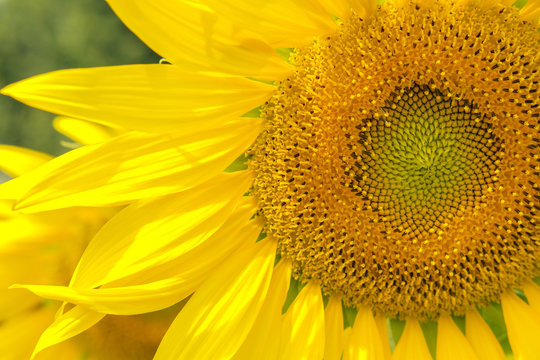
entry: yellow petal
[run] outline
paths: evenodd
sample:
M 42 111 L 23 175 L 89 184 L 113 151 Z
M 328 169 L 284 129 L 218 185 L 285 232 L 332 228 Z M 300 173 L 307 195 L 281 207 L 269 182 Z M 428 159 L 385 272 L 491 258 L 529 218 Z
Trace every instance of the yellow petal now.
M 136 274 L 142 282 L 141 276 L 146 273 L 146 280 L 150 280 L 149 273 L 153 267 L 186 256 L 188 252 L 195 248 L 212 236 L 230 218 L 229 223 L 239 217 L 244 223 L 239 224 L 235 221 L 237 228 L 243 228 L 253 213 L 253 207 L 249 209 L 242 208 L 239 212 L 232 213 L 235 207 L 249 187 L 251 182 L 250 172 L 244 171 L 230 174 L 222 174 L 206 183 L 180 193 L 162 198 L 134 203 L 121 211 L 106 224 L 101 229 L 88 245 L 79 263 L 71 284 L 76 287 L 95 287 Z
M 476 309 L 472 309 L 466 313 L 466 337 L 476 353 L 479 360 L 505 360 L 506 358 L 503 349 L 493 333 Z
M 18 177 L 4 183 L 0 184 L 0 199 L 10 199 L 14 200 L 20 198 L 38 181 L 36 180 L 47 176 L 49 172 L 56 167 L 59 167 L 75 159 L 76 157 L 81 156 L 85 153 L 93 149 L 92 147 L 85 147 L 67 153 L 50 161 L 46 162 L 30 171 L 26 171 Z M 37 165 L 39 161 L 39 154 L 33 163 Z
M 327 360 L 340 360 L 342 355 L 344 343 L 344 332 L 343 313 L 341 299 L 339 296 L 335 295 L 330 298 L 325 310 L 325 331 L 326 337 L 324 359 Z
M 439 318 L 438 323 L 437 343 L 436 350 L 436 356 L 437 360 L 477 360 L 476 354 L 468 341 L 450 316 L 444 315 Z
M 350 342 L 350 338 L 352 331 L 352 327 L 349 327 L 345 328 L 343 333 L 344 341 L 343 351 L 343 355 L 342 359 L 346 359 L 346 353 L 348 350 Z
M 507 291 L 501 298 L 501 303 L 509 341 L 513 351 L 515 360 L 533 360 L 538 359 L 539 349 L 538 335 L 540 334 L 540 314 L 534 308 L 527 304 L 511 291 Z
M 236 24 L 222 17 L 216 15 L 212 10 L 196 1 L 168 0 L 108 0 L 109 4 L 123 22 L 143 41 L 155 51 L 174 64 L 189 68 L 194 64 L 227 73 L 270 80 L 281 79 L 293 70 L 268 44 L 242 29 Z
M 523 284 L 523 289 L 528 301 L 529 305 L 539 313 L 540 313 L 540 287 L 533 282 L 534 281 L 529 281 L 529 282 L 524 285 Z
M 320 2 L 322 6 L 327 12 L 336 16 L 343 19 L 347 17 L 350 13 L 351 7 L 349 0 L 321 0 Z
M 154 65 L 129 65 L 95 68 L 62 70 L 36 76 L 7 86 L 1 92 L 31 106 L 50 112 L 128 129 L 165 133 L 175 132 L 180 133 L 193 132 L 194 129 L 209 129 L 231 119 L 241 116 L 264 102 L 274 90 L 274 86 L 241 78 L 209 75 L 183 70 L 177 66 L 152 64 Z
M 17 179 L 23 179 L 30 188 L 17 205 L 19 209 L 24 208 L 26 212 L 41 211 L 74 206 L 100 206 L 124 204 L 133 200 L 160 196 L 181 191 L 200 184 L 217 175 L 246 150 L 260 132 L 260 119 L 241 118 L 227 123 L 214 129 L 177 137 L 154 135 L 131 132 L 101 144 L 82 147 L 74 150 Z
M 99 322 L 105 315 L 97 313 L 80 306 L 76 306 L 64 314 L 56 318 L 54 322 L 44 331 L 38 341 L 33 353 L 32 358 L 36 356 L 40 352 L 45 349 L 79 334 Z
M 520 10 L 520 15 L 526 20 L 533 22 L 537 22 L 540 18 L 540 1 L 538 0 L 528 0 L 527 4 Z
M 410 359 L 421 360 L 431 360 L 432 358 L 428 349 L 423 332 L 417 320 L 413 318 L 409 318 L 406 322 L 405 328 L 401 336 L 392 356 L 392 360 L 406 360 Z
M 98 289 L 57 286 L 42 286 L 32 285 L 16 286 L 28 289 L 38 295 L 46 298 L 65 301 L 84 306 L 97 312 L 120 315 L 139 314 L 159 310 L 175 304 L 192 293 L 214 272 L 219 271 L 220 264 L 231 255 L 234 251 L 257 238 L 261 227 L 254 221 L 247 224 L 239 224 L 235 221 L 230 221 L 222 227 L 226 235 L 217 233 L 213 237 L 192 251 L 188 252 L 174 260 L 126 278 L 110 283 Z M 241 220 L 246 222 L 247 218 Z M 237 229 L 232 228 L 233 224 Z
M 62 116 L 58 116 L 53 121 L 53 125 L 56 130 L 70 138 L 79 144 L 84 145 L 99 143 L 108 140 L 113 137 L 117 136 L 124 132 L 122 129 L 102 125 L 92 122 L 68 117 Z
M 372 15 L 375 11 L 376 10 L 378 1 L 376 0 L 348 0 L 350 4 L 350 5 L 360 17 L 366 17 Z
M 36 151 L 16 146 L 6 145 L 0 145 L 0 170 L 13 177 L 16 177 L 28 172 L 38 167 L 53 158 L 52 156 Z
M 391 358 L 391 352 L 389 343 L 386 317 L 385 316 L 381 314 L 376 314 L 375 319 L 384 350 L 385 360 L 390 360 Z
M 280 352 L 278 359 L 288 360 L 307 359 L 312 360 L 323 359 L 324 354 L 325 336 L 324 308 L 320 286 L 317 283 L 310 281 L 299 293 L 285 314 L 283 321 L 283 328 L 281 336 Z
M 232 359 L 237 360 L 250 360 L 254 359 L 261 360 L 273 360 L 277 359 L 280 342 L 279 334 L 281 330 L 282 320 L 282 309 L 285 302 L 290 281 L 291 271 L 291 262 L 282 259 L 273 271 L 272 278 L 267 294 L 258 316 L 253 326 L 241 347 Z
M 53 321 L 56 307 L 49 305 L 43 306 L 38 306 L 33 309 L 8 320 L 3 322 L 0 326 L 0 357 L 4 360 L 13 360 L 28 359 L 31 357 L 32 351 L 41 334 Z M 38 354 L 36 358 L 38 360 L 77 359 L 82 356 L 82 352 L 73 342 L 67 342 L 48 349 Z
M 115 288 L 83 289 L 61 286 L 39 285 L 14 285 L 10 288 L 25 288 L 42 297 L 50 299 L 64 301 L 83 306 L 93 311 L 104 314 L 125 315 L 140 314 L 160 310 L 173 305 L 187 296 L 193 290 L 190 286 L 188 291 L 185 290 L 187 280 L 183 278 L 172 278 L 139 285 L 127 286 Z
M 258 34 L 273 47 L 285 47 L 285 48 L 302 46 L 312 42 L 314 37 L 335 31 L 336 25 L 329 12 L 315 1 L 271 0 L 237 0 L 233 2 L 216 0 L 204 0 L 203 2 L 219 14 L 242 27 Z
M 230 257 L 226 263 L 210 278 L 195 293 L 173 322 L 163 339 L 154 359 L 219 359 L 230 358 L 238 349 L 246 337 L 258 314 L 266 295 L 271 278 L 276 247 L 276 242 L 269 237 L 253 245 L 246 243 L 243 250 Z
M 380 337 L 380 333 L 372 313 L 368 307 L 360 307 L 358 311 L 350 337 L 349 344 L 345 350 L 343 360 L 355 360 L 359 359 L 366 360 L 380 360 L 385 358 L 385 351 L 383 343 Z

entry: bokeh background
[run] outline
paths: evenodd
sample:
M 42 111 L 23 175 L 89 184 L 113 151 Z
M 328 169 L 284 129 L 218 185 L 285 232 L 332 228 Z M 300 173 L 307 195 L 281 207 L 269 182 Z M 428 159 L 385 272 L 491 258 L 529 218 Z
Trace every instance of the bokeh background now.
M 0 87 L 19 80 L 42 73 L 67 68 L 102 66 L 138 63 L 154 63 L 159 61 L 159 57 L 148 48 L 121 23 L 104 0 L 0 0 Z M 52 127 L 51 122 L 55 115 L 27 107 L 5 96 L 0 96 L 0 143 L 24 146 L 54 155 L 58 155 L 71 149 L 64 144 L 70 140 L 57 133 Z

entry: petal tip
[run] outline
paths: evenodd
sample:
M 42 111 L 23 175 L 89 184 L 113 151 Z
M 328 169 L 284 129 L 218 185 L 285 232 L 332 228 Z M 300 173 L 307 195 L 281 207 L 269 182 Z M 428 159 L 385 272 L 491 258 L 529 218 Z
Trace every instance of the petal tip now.
M 12 96 L 12 92 L 9 90 L 12 89 L 14 86 L 14 84 L 10 84 L 0 89 L 0 94 L 8 96 Z

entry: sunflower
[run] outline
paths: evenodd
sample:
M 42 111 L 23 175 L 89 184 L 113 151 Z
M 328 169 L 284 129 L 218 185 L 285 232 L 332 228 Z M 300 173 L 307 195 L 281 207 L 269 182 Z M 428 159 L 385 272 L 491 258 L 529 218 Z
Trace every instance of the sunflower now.
M 2 92 L 39 109 L 129 130 L 108 141 L 76 149 L 3 186 L 21 189 L 15 208 L 23 212 L 38 212 L 77 206 L 127 206 L 102 227 L 87 247 L 68 286 L 22 285 L 36 294 L 76 305 L 56 319 L 39 340 L 36 352 L 86 330 L 108 314 L 125 315 L 156 311 L 190 297 L 166 333 L 156 353 L 155 359 L 505 359 L 500 340 L 507 336 L 515 359 L 538 359 L 537 335 L 540 331 L 540 290 L 534 281 L 538 273 L 539 85 L 539 2 L 532 0 L 522 8 L 512 7 L 512 1 L 435 1 L 301 0 L 192 0 L 107 0 L 114 11 L 131 30 L 165 59 L 161 64 L 65 70 L 39 76 L 5 87 Z M 502 307 L 505 329 L 491 320 Z
M 16 196 L 16 192 L 1 195 L 7 199 L 0 200 L 0 230 L 2 234 L 0 245 L 0 281 L 2 285 L 0 300 L 0 351 L 2 359 L 13 360 L 30 358 L 33 349 L 42 332 L 50 325 L 59 309 L 54 302 L 46 301 L 26 291 L 7 289 L 13 283 L 30 282 L 44 284 L 66 284 L 88 242 L 105 222 L 118 211 L 114 208 L 79 208 L 63 209 L 35 214 L 19 214 L 12 211 L 13 200 L 8 197 Z M 110 317 L 90 332 L 81 337 L 48 349 L 38 355 L 37 359 L 56 359 L 60 358 L 77 359 L 103 359 L 103 354 L 121 356 L 139 353 L 153 354 L 168 325 L 167 313 L 152 316 Z M 0 145 L 0 169 L 14 178 L 37 167 L 51 159 L 49 155 L 16 146 Z M 117 130 L 75 119 L 57 118 L 54 123 L 59 130 L 78 142 L 84 144 L 102 141 L 114 134 Z M 139 340 L 133 345 L 133 338 Z

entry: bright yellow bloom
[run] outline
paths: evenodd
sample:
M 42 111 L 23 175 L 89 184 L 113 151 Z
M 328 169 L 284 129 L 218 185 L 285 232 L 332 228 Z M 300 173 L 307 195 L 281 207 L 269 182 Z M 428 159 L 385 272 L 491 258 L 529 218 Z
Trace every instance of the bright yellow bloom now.
M 0 230 L 2 234 L 0 245 L 0 280 L 2 287 L 0 298 L 0 336 L 0 351 L 2 359 L 16 360 L 30 358 L 34 347 L 42 332 L 53 322 L 57 312 L 64 312 L 53 302 L 44 300 L 20 289 L 7 289 L 15 283 L 30 283 L 63 285 L 69 283 L 69 279 L 85 247 L 101 226 L 118 211 L 114 208 L 71 208 L 33 214 L 18 214 L 12 210 L 13 200 L 4 198 L 0 203 Z M 168 316 L 149 316 L 110 317 L 83 336 L 50 348 L 39 354 L 36 359 L 101 359 L 107 356 L 120 357 L 124 356 L 133 357 L 135 353 L 149 356 L 155 351 L 169 323 Z M 50 160 L 51 156 L 31 150 L 3 144 L 0 148 L 0 169 L 14 177 L 28 172 Z M 81 144 L 100 142 L 110 138 L 117 130 L 75 119 L 56 118 L 54 124 L 59 130 Z
M 127 315 L 161 310 L 191 296 L 168 330 L 156 352 L 155 359 L 457 359 L 504 359 L 503 347 L 484 318 L 500 304 L 515 359 L 538 359 L 536 337 L 540 330 L 540 290 L 533 280 L 538 274 L 539 97 L 539 2 L 531 0 L 522 10 L 511 6 L 512 1 L 418 1 L 322 0 L 193 0 L 108 0 L 112 8 L 130 29 L 169 63 L 68 70 L 38 76 L 4 88 L 3 93 L 43 110 L 129 130 L 105 142 L 76 149 L 1 187 L 2 192 L 17 190 L 17 210 L 30 213 L 73 207 L 128 205 L 99 230 L 87 247 L 68 286 L 22 285 L 37 295 L 77 305 L 56 319 L 40 338 L 36 352 L 85 331 L 108 314 Z

